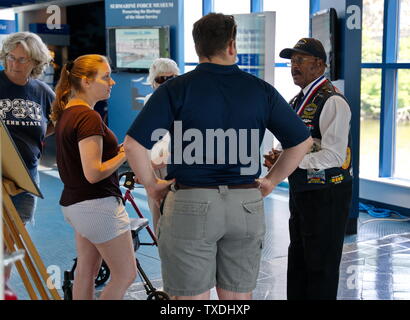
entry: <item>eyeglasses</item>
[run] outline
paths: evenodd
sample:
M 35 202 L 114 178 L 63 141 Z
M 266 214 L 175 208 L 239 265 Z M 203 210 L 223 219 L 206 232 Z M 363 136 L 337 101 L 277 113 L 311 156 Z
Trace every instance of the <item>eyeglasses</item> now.
M 26 64 L 32 60 L 29 58 L 22 57 L 20 58 L 16 58 L 12 55 L 7 55 L 6 57 L 7 61 L 12 62 L 18 62 L 20 64 Z
M 168 80 L 177 77 L 174 75 L 170 76 L 161 76 L 157 77 L 154 79 L 156 83 L 161 84 L 162 84 Z
M 290 65 L 300 65 L 304 63 L 306 61 L 308 61 L 312 59 L 317 59 L 314 57 L 307 57 L 297 56 L 299 57 L 294 57 L 290 59 Z

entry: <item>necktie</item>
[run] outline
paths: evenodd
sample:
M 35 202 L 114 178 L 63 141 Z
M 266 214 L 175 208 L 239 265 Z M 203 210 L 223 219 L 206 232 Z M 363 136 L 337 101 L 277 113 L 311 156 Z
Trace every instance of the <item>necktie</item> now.
M 295 101 L 294 107 L 295 105 L 295 110 L 297 111 L 301 105 L 304 97 L 303 91 L 300 91 L 300 92 L 297 97 Z

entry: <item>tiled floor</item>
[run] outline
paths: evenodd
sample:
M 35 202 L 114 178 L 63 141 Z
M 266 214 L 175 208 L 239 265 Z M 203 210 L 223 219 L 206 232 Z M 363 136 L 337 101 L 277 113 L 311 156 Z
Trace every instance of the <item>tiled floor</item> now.
M 358 235 L 345 236 L 345 241 L 340 269 L 340 275 L 338 295 L 338 300 L 383 300 L 410 299 L 410 222 L 386 221 L 379 221 L 372 218 L 365 213 L 360 213 L 358 225 Z M 253 294 L 255 300 L 286 300 L 286 279 L 287 249 L 289 242 L 287 226 L 289 215 L 287 207 L 287 191 L 278 189 L 273 195 L 265 200 L 267 230 L 257 287 Z M 145 299 L 146 295 L 140 284 L 134 284 L 127 293 L 126 299 Z M 216 292 L 212 291 L 211 299 L 217 299 Z M 156 285 L 161 287 L 161 280 Z
M 340 272 L 338 299 L 360 300 L 387 299 L 410 299 L 410 222 L 375 221 L 365 213 L 361 213 L 359 218 L 358 235 L 346 236 Z M 73 259 L 76 255 L 72 229 L 63 219 L 58 203 L 63 186 L 53 165 L 41 169 L 41 189 L 45 198 L 38 201 L 35 226 L 28 225 L 29 232 L 46 266 L 61 273 L 61 283 L 64 271 L 71 268 Z M 287 190 L 278 188 L 272 195 L 265 200 L 267 230 L 257 287 L 254 293 L 254 299 L 263 300 L 279 300 L 286 299 L 286 280 L 287 248 L 289 243 L 288 226 L 289 213 L 287 203 L 288 199 Z M 155 287 L 161 288 L 160 262 L 156 246 L 141 246 L 137 253 L 140 263 Z M 127 292 L 125 299 L 146 299 L 147 295 L 141 284 L 141 279 L 137 279 Z M 14 268 L 10 284 L 20 299 L 29 299 L 18 274 Z M 137 204 L 145 217 L 150 218 L 144 189 L 135 189 L 134 194 Z M 150 240 L 148 234 L 144 229 L 139 237 L 142 242 Z M 127 209 L 131 217 L 137 217 L 132 208 L 128 204 Z M 218 299 L 214 290 L 211 295 L 211 299 Z
M 382 238 L 354 243 L 345 244 L 340 271 L 341 275 L 339 286 L 339 299 L 387 300 L 406 299 L 410 299 L 410 233 L 405 233 L 386 236 Z

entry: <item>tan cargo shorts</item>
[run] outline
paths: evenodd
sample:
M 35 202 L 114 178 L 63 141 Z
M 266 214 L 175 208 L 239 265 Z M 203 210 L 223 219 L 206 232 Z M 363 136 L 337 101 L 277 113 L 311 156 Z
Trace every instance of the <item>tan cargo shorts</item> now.
M 265 222 L 263 200 L 260 189 L 230 189 L 226 186 L 219 186 L 219 189 L 194 189 L 170 191 L 165 200 L 159 223 L 158 237 L 159 251 L 161 261 L 164 290 L 172 295 L 181 296 L 194 296 L 205 292 L 215 286 L 232 292 L 249 292 L 255 289 L 259 269 L 265 231 Z

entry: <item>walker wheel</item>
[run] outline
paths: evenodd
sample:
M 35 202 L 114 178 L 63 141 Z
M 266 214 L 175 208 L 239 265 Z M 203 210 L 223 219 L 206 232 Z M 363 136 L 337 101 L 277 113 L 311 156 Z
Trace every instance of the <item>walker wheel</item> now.
M 64 300 L 70 300 L 74 299 L 72 297 L 72 284 L 70 284 L 68 285 L 64 287 L 63 286 Z
M 148 295 L 147 300 L 169 300 L 170 298 L 167 293 L 166 293 L 162 291 L 154 291 Z
M 71 281 L 69 280 L 70 276 L 70 272 L 69 271 L 65 271 L 64 274 L 64 280 L 62 288 L 64 295 L 64 300 L 72 300 L 72 289 L 73 285 Z
M 95 286 L 97 287 L 103 284 L 109 279 L 110 275 L 110 271 L 105 261 L 103 261 L 100 268 L 98 275 L 95 280 Z

